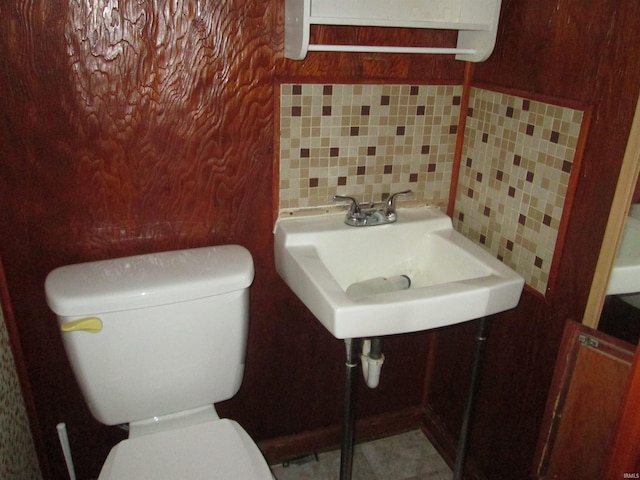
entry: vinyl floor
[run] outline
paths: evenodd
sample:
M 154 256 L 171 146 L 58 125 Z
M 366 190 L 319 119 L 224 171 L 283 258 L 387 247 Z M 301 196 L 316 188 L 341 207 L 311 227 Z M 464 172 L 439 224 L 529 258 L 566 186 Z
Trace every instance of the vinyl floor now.
M 355 449 L 352 480 L 452 480 L 452 471 L 420 430 L 414 430 L 409 432 L 357 445 Z M 339 479 L 340 459 L 340 450 L 318 454 L 318 460 L 312 460 L 299 464 L 292 463 L 286 466 L 280 465 L 272 465 L 272 472 L 277 480 L 335 480 Z

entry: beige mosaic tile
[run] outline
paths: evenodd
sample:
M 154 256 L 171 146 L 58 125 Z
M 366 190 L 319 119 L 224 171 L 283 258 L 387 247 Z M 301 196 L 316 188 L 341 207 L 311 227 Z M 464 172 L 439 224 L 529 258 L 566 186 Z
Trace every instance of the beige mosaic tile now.
M 503 261 L 523 276 L 529 285 L 544 294 L 547 288 L 557 239 L 584 112 L 488 90 L 474 88 L 471 93 L 454 214 L 454 224 L 459 231 L 482 244 Z
M 333 205 L 332 195 L 352 195 L 365 202 L 383 201 L 390 193 L 409 189 L 415 193 L 413 199 L 443 206 L 448 202 L 462 90 L 462 86 L 282 84 L 281 88 L 280 135 L 280 164 L 279 211 Z
M 282 84 L 281 88 L 279 212 L 331 206 L 333 194 L 352 195 L 366 202 L 384 200 L 390 193 L 411 188 L 415 194 L 413 200 L 443 206 L 448 203 L 453 165 L 462 86 Z M 555 249 L 584 112 L 489 90 L 472 88 L 455 202 L 454 223 L 457 229 L 486 248 L 522 275 L 530 286 L 544 294 L 548 286 Z

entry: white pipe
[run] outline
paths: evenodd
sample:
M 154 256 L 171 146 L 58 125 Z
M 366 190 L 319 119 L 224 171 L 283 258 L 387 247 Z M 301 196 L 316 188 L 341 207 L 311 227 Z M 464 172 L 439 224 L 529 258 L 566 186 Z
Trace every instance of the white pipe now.
M 57 424 L 56 428 L 62 449 L 68 471 L 70 480 L 76 480 L 76 478 L 71 452 L 69 441 L 66 428 L 66 424 L 62 422 L 62 423 Z
M 382 365 L 385 358 L 383 353 L 379 359 L 373 359 L 369 357 L 371 342 L 368 338 L 362 341 L 362 347 L 361 360 L 364 379 L 368 387 L 372 389 L 377 388 L 379 383 Z

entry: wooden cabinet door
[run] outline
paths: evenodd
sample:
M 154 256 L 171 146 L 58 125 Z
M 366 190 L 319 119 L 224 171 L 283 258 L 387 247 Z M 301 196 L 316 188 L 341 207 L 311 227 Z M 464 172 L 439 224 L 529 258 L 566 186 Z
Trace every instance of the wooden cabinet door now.
M 615 433 L 620 406 L 626 391 L 635 350 L 634 346 L 572 321 L 568 321 L 564 333 L 546 409 L 536 455 L 536 479 L 564 479 L 599 480 L 603 479 L 605 465 Z

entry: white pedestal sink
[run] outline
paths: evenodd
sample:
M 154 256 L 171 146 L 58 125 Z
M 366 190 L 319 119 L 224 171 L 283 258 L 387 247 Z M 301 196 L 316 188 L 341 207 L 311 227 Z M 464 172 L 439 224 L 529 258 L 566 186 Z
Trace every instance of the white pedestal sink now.
M 640 204 L 636 204 L 631 206 L 630 212 L 628 216 L 618 252 L 610 277 L 607 289 L 607 295 L 634 294 L 640 291 Z
M 275 259 L 277 271 L 288 285 L 332 335 L 345 341 L 347 349 L 345 387 L 345 413 L 341 446 L 340 480 L 350 480 L 352 471 L 358 356 L 356 339 L 426 330 L 480 318 L 470 388 L 464 415 L 453 480 L 461 479 L 466 454 L 467 434 L 483 349 L 487 336 L 488 316 L 517 306 L 524 283 L 524 279 L 486 251 L 453 229 L 451 219 L 436 208 L 422 207 L 398 210 L 396 223 L 365 227 L 345 226 L 343 213 L 279 219 L 275 228 Z M 349 285 L 379 277 L 395 277 L 406 274 L 411 280 L 410 288 L 355 299 L 347 294 Z
M 331 334 L 340 339 L 379 336 L 426 330 L 474 319 L 513 308 L 518 304 L 524 282 L 523 278 L 482 248 L 453 229 L 451 219 L 435 207 L 399 208 L 397 223 L 370 227 L 353 227 L 344 224 L 344 213 L 278 219 L 275 229 L 275 259 L 277 271 L 287 284 Z M 346 289 L 353 283 L 377 277 L 390 277 L 407 274 L 411 280 L 411 288 L 354 300 L 347 296 Z

